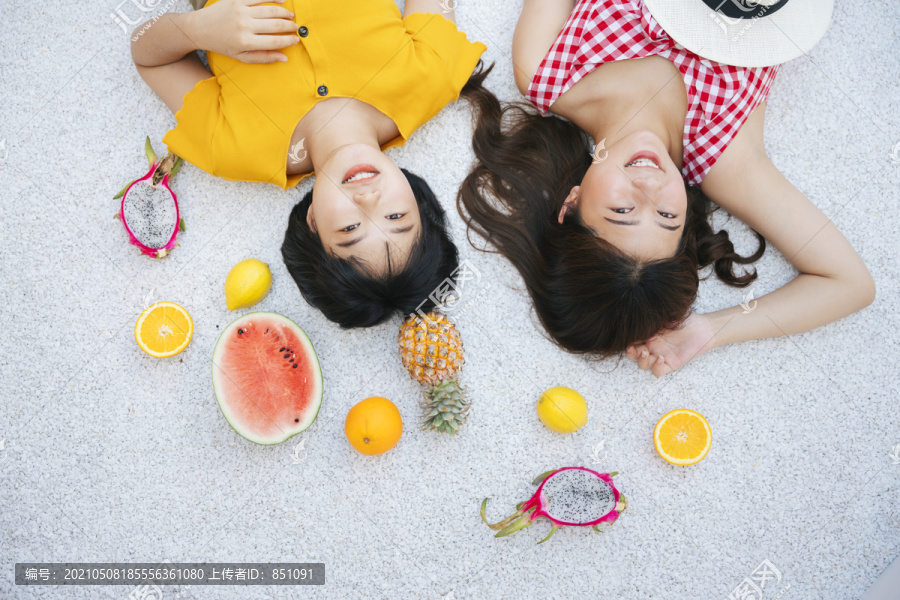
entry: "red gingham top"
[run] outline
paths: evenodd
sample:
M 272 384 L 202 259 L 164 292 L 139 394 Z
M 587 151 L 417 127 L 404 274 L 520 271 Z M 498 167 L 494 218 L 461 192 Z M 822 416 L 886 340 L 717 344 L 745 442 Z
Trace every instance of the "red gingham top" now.
M 606 62 L 658 55 L 670 60 L 682 73 L 689 102 L 683 134 L 683 176 L 690 185 L 699 185 L 705 176 L 755 108 L 766 99 L 779 66 L 751 68 L 731 66 L 703 58 L 686 49 L 669 37 L 652 16 L 641 0 L 579 0 L 559 35 L 537 70 L 527 90 L 527 98 L 545 115 L 555 100 L 596 67 Z

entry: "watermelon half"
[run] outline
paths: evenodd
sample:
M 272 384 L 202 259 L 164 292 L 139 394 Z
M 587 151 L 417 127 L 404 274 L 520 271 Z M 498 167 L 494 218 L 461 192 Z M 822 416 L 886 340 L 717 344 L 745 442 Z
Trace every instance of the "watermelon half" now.
M 215 348 L 212 361 L 212 381 L 219 406 L 225 418 L 238 434 L 255 443 L 268 445 L 279 443 L 307 429 L 314 421 L 321 405 L 323 390 L 323 382 L 318 359 L 311 342 L 302 329 L 289 319 L 279 314 L 270 312 L 254 312 L 236 319 L 221 333 Z

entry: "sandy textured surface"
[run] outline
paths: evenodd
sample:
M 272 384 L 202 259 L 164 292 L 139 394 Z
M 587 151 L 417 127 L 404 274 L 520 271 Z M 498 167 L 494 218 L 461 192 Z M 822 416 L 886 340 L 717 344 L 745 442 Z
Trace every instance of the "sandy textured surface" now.
M 839 0 L 831 30 L 809 56 L 785 64 L 774 84 L 768 109 L 767 146 L 776 165 L 833 219 L 863 256 L 878 284 L 878 300 L 863 312 L 809 333 L 721 348 L 658 380 L 627 362 L 592 363 L 557 350 L 542 334 L 517 273 L 504 259 L 472 250 L 452 202 L 472 159 L 470 114 L 464 103 L 450 106 L 391 155 L 399 164 L 426 177 L 451 215 L 452 235 L 482 277 L 466 290 L 473 302 L 457 319 L 468 353 L 464 376 L 474 401 L 469 422 L 455 440 L 416 430 L 418 388 L 402 373 L 394 342 L 399 319 L 367 331 L 342 331 L 304 303 L 279 256 L 289 210 L 308 189 L 309 182 L 287 192 L 266 184 L 227 182 L 187 165 L 174 181 L 188 229 L 169 258 L 153 262 L 128 245 L 112 195 L 147 167 L 140 148 L 146 134 L 158 142 L 175 121 L 132 67 L 128 36 L 111 18 L 116 2 L 5 2 L 0 40 L 0 175 L 2 256 L 0 371 L 0 598 L 126 598 L 130 587 L 16 587 L 12 563 L 28 561 L 305 561 L 326 563 L 327 583 L 320 588 L 193 588 L 180 590 L 181 598 L 725 598 L 766 559 L 782 577 L 767 582 L 762 598 L 856 600 L 900 551 L 900 464 L 898 250 L 900 163 L 888 155 L 900 141 L 900 13 L 895 2 Z M 308 432 L 280 446 L 258 447 L 235 434 L 219 412 L 211 387 L 210 360 L 218 332 L 237 316 L 224 308 L 223 281 L 232 265 L 251 255 L 272 265 L 272 293 L 256 308 L 284 313 L 305 328 L 322 360 L 326 391 L 321 414 Z M 631 505 L 609 534 L 567 529 L 539 547 L 548 523 L 497 540 L 477 516 L 480 500 L 489 495 L 488 518 L 499 519 L 532 494 L 531 478 L 548 469 L 576 464 L 622 473 L 616 479 Z M 516 99 L 509 53 L 519 2 L 461 0 L 457 11 L 461 28 L 490 47 L 486 56 L 498 64 L 487 85 L 504 99 Z M 378 458 L 360 457 L 343 438 L 343 419 L 350 405 L 375 394 L 395 401 L 407 427 L 396 449 Z M 655 455 L 652 426 L 664 412 L 684 405 L 708 416 L 715 438 L 707 459 L 690 469 L 671 466 Z M 182 303 L 193 315 L 196 333 L 188 350 L 173 359 L 155 360 L 137 349 L 132 325 L 144 306 L 157 299 Z M 564 437 L 543 428 L 533 409 L 538 394 L 554 384 L 574 387 L 589 401 L 589 425 Z M 757 297 L 789 281 L 796 273 L 782 256 L 770 249 L 758 265 Z M 697 310 L 708 311 L 739 304 L 744 292 L 709 281 L 702 285 Z M 732 220 L 726 225 L 743 251 L 753 246 L 746 227 Z

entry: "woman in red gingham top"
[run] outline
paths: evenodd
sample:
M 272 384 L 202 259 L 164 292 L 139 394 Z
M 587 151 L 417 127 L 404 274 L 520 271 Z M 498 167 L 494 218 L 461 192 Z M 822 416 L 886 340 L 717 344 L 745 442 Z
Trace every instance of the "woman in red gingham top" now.
M 603 63 L 658 55 L 672 62 L 683 76 L 689 104 L 684 126 L 683 142 L 684 162 L 681 173 L 689 184 L 698 185 L 748 117 L 767 96 L 779 66 L 748 68 L 726 65 L 704 59 L 680 46 L 665 33 L 641 1 L 631 2 L 580 2 L 571 13 L 562 31 L 538 68 L 528 87 L 526 97 L 544 114 L 556 100 L 586 75 Z
M 733 342 L 795 333 L 821 326 L 867 306 L 874 300 L 874 283 L 860 257 L 830 221 L 775 168 L 766 153 L 763 141 L 765 102 L 779 65 L 753 68 L 730 66 L 703 58 L 676 42 L 659 24 L 641 0 L 526 0 L 513 39 L 514 74 L 519 90 L 540 112 L 521 102 L 502 105 L 493 97 L 483 96 L 473 142 L 477 163 L 459 190 L 458 206 L 468 225 L 511 261 L 521 274 L 543 326 L 558 345 L 575 353 L 609 356 L 623 353 L 657 376 L 668 373 L 710 349 Z M 700 269 L 708 266 L 727 285 L 746 288 L 757 279 L 755 270 L 743 268 L 761 258 L 768 239 L 800 273 L 793 281 L 759 298 L 746 291 L 739 305 L 705 314 L 690 311 L 698 292 Z M 711 201 L 742 220 L 755 232 L 760 245 L 750 257 L 736 253 L 726 231 L 714 231 L 710 223 Z M 705 0 L 670 0 L 693 3 Z

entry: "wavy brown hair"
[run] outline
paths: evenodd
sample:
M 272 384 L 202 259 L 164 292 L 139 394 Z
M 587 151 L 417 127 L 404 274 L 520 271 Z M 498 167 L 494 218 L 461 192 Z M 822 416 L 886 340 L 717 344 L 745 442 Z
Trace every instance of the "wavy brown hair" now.
M 750 257 L 737 254 L 726 230 L 714 232 L 710 224 L 712 205 L 698 187 L 686 186 L 688 205 L 685 227 L 678 249 L 672 257 L 653 261 L 638 260 L 590 232 L 576 211 L 569 211 L 562 225 L 556 219 L 571 188 L 580 184 L 592 161 L 589 136 L 573 123 L 557 117 L 543 117 L 525 103 L 510 103 L 502 106 L 495 96 L 483 88 L 471 98 L 477 109 L 473 141 L 476 163 L 458 191 L 457 208 L 468 226 L 468 240 L 472 244 L 471 231 L 476 232 L 512 262 L 522 276 L 542 325 L 558 345 L 571 352 L 608 357 L 625 351 L 630 344 L 645 341 L 665 328 L 677 328 L 686 318 L 697 295 L 700 269 L 711 264 L 718 278 L 730 286 L 745 287 L 756 279 L 756 270 L 736 273 L 736 265 L 749 265 L 763 256 L 766 240 L 754 230 L 760 245 Z

